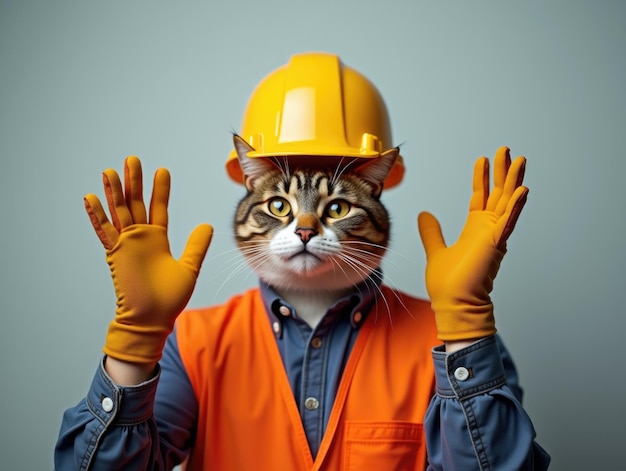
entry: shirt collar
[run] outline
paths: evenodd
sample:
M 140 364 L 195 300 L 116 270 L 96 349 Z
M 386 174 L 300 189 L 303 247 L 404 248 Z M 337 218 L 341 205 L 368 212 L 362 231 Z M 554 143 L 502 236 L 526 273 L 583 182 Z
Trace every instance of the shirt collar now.
M 354 287 L 353 291 L 340 299 L 332 306 L 328 309 L 325 316 L 334 315 L 338 315 L 344 312 L 350 312 L 350 317 L 351 325 L 353 329 L 359 329 L 367 317 L 376 299 L 376 296 L 379 292 L 382 281 L 382 272 L 379 268 L 366 280 Z M 260 290 L 265 309 L 274 332 L 277 338 L 281 338 L 283 329 L 282 325 L 286 317 L 295 314 L 295 309 L 282 299 L 271 286 L 262 280 L 260 280 Z

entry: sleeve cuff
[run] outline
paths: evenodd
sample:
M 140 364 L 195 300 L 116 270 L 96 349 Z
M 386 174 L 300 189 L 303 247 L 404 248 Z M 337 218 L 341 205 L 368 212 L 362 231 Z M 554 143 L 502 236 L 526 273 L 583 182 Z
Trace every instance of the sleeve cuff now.
M 154 399 L 160 373 L 160 368 L 158 364 L 153 378 L 136 386 L 117 386 L 104 370 L 104 356 L 94 377 L 86 398 L 87 405 L 91 412 L 105 425 L 113 424 L 122 426 L 134 425 L 147 421 L 153 414 Z
M 489 336 L 461 350 L 448 354 L 442 349 L 446 348 L 442 346 L 433 349 L 433 358 L 435 367 L 436 385 L 436 391 L 439 396 L 446 398 L 454 398 L 462 400 L 491 391 L 506 384 L 506 376 L 495 336 Z

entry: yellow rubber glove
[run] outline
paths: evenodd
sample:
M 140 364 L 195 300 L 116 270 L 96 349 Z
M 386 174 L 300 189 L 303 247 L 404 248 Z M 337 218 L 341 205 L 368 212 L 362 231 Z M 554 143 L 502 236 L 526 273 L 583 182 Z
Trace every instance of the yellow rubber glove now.
M 134 156 L 125 159 L 124 174 L 124 191 L 117 173 L 111 169 L 106 170 L 103 175 L 105 193 L 111 216 L 109 220 L 97 196 L 90 194 L 85 196 L 85 206 L 94 228 L 106 251 L 106 260 L 109 265 L 117 298 L 116 316 L 110 324 L 103 349 L 105 354 L 116 359 L 136 363 L 155 363 L 160 359 L 166 338 L 172 330 L 176 318 L 184 308 L 191 297 L 201 265 L 211 240 L 213 229 L 209 224 L 203 224 L 195 228 L 189 238 L 180 260 L 175 260 L 171 255 L 167 236 L 168 216 L 167 208 L 170 189 L 170 175 L 166 169 L 158 169 L 155 174 L 148 219 L 143 199 L 141 160 Z
M 426 254 L 426 286 L 436 318 L 439 338 L 444 341 L 459 341 L 476 339 L 494 334 L 496 330 L 490 293 L 502 259 L 506 251 L 506 241 L 513 230 L 527 198 L 528 189 L 522 185 L 526 161 L 524 157 L 517 157 L 512 164 L 508 148 L 502 147 L 496 153 L 494 167 L 494 189 L 489 193 L 489 160 L 483 156 L 475 162 L 473 181 L 473 193 L 470 201 L 469 216 L 457 242 L 450 246 L 446 246 L 438 221 L 430 213 L 421 213 L 418 217 L 418 226 Z

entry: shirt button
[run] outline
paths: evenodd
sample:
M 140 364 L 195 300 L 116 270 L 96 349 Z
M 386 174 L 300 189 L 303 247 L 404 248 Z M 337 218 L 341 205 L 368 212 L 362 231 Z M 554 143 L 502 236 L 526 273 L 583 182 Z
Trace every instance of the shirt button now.
M 280 333 L 281 328 L 280 323 L 276 321 L 277 322 L 273 322 L 272 326 L 273 330 L 276 334 Z
M 316 410 L 319 406 L 319 402 L 316 398 L 312 397 L 310 397 L 306 399 L 304 404 L 306 409 L 311 410 Z
M 356 312 L 353 317 L 353 319 L 354 323 L 358 324 L 362 319 L 362 313 L 360 312 Z
M 318 337 L 314 337 L 311 341 L 311 346 L 316 349 L 320 348 L 322 344 L 322 340 Z
M 111 412 L 113 408 L 113 401 L 111 398 L 107 397 L 103 398 L 101 403 L 102 407 L 105 412 Z
M 280 306 L 279 311 L 280 314 L 286 317 L 291 315 L 291 311 L 290 310 L 287 306 Z
M 455 370 L 454 374 L 455 378 L 460 381 L 464 381 L 468 379 L 470 375 L 468 369 L 464 367 L 459 367 Z

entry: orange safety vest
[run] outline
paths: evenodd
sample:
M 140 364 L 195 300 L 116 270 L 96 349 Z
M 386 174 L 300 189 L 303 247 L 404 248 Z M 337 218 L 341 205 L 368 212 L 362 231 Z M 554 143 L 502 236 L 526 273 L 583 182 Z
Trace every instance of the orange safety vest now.
M 427 301 L 417 299 L 383 286 L 382 293 L 360 330 L 344 370 L 326 430 L 316 458 L 312 458 L 300 416 L 264 306 L 259 289 L 254 289 L 232 298 L 223 306 L 185 311 L 177 320 L 177 337 L 180 354 L 198 402 L 198 415 L 195 442 L 186 465 L 186 470 L 253 471 L 372 470 L 424 470 L 426 466 L 426 451 L 423 427 L 424 416 L 435 389 L 434 366 L 430 349 L 438 343 L 433 314 Z

